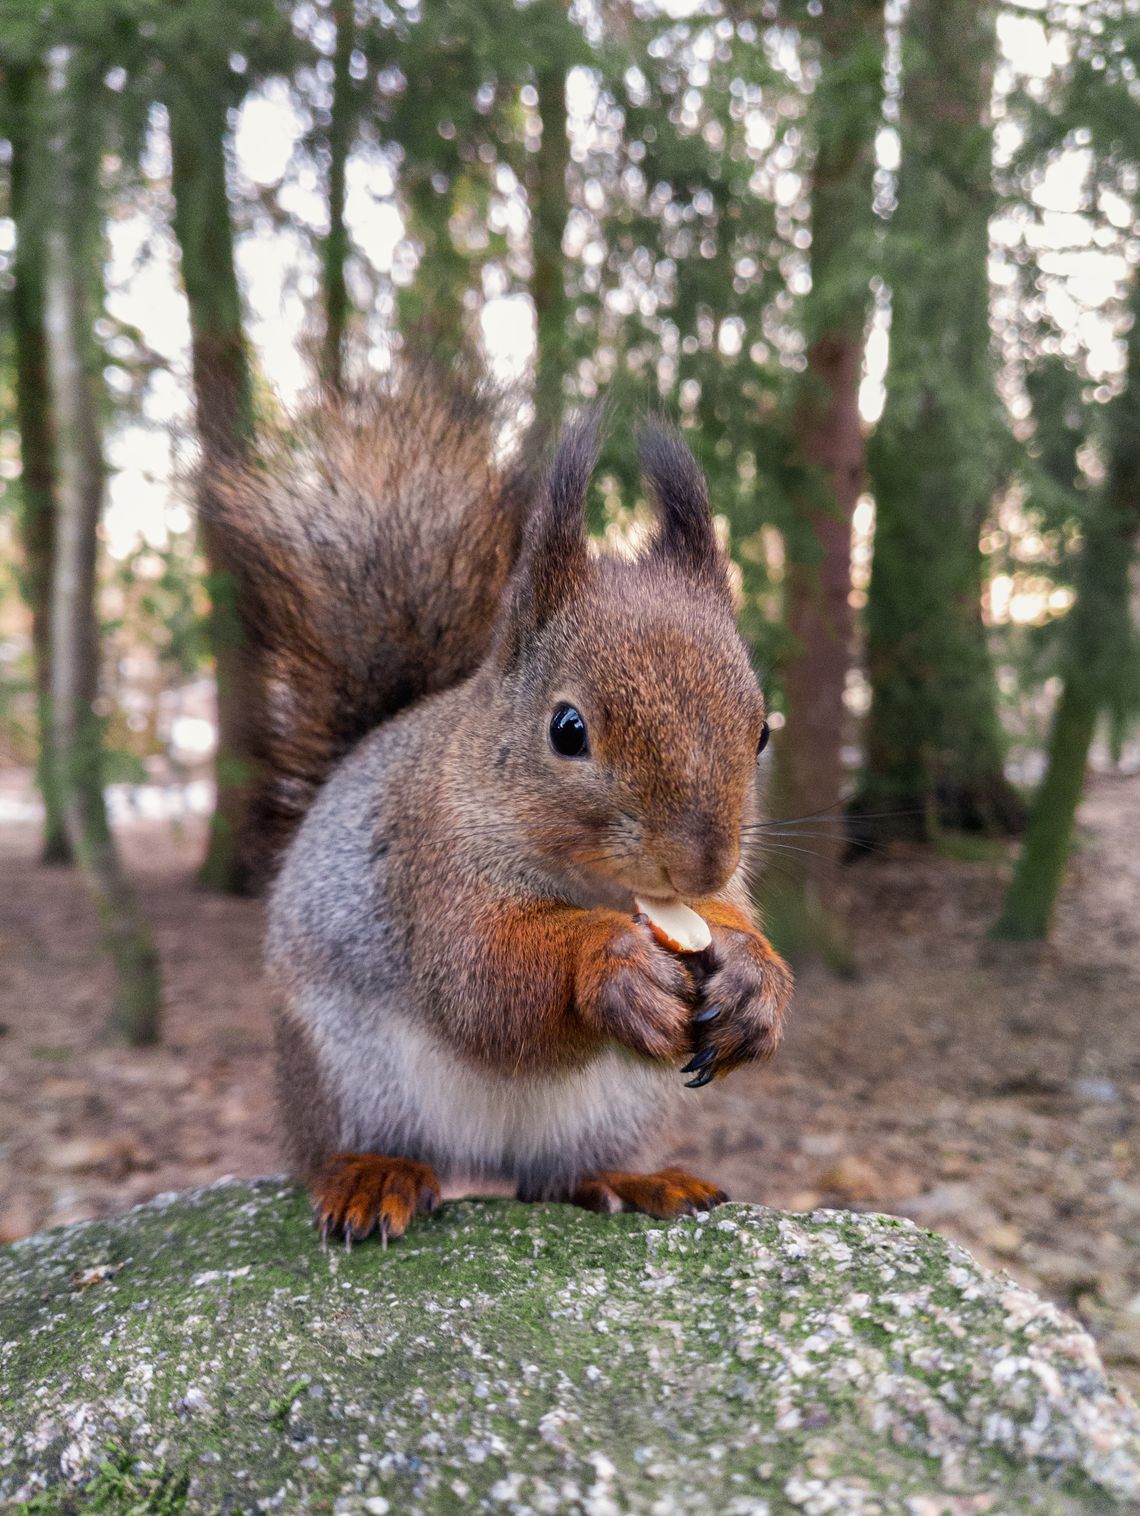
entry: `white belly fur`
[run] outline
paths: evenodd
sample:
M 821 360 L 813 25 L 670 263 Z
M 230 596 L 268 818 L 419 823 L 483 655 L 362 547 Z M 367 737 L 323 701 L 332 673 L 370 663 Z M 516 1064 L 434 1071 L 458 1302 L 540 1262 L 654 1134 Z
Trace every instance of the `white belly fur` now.
M 317 1041 L 322 1068 L 341 1114 L 341 1146 L 350 1150 L 388 1152 L 430 1161 L 443 1180 L 501 1180 L 550 1193 L 592 1168 L 626 1166 L 668 1118 L 682 1083 L 676 1069 L 647 1063 L 616 1047 L 605 1049 L 587 1066 L 552 1077 L 483 1071 L 460 1059 L 438 1038 L 389 1005 L 379 1006 L 338 989 L 334 1014 L 325 990 L 319 1014 L 303 1003 L 298 1009 Z

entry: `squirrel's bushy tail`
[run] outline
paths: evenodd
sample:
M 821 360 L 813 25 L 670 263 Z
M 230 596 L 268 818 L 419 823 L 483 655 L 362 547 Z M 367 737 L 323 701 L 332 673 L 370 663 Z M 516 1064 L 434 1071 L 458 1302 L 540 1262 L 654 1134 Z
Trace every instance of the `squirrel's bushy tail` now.
M 263 442 L 250 462 L 213 480 L 204 505 L 234 587 L 249 654 L 257 660 L 264 703 L 251 721 L 253 755 L 260 769 L 250 821 L 269 868 L 336 762 L 369 730 L 424 695 L 444 689 L 472 672 L 486 651 L 502 590 L 517 555 L 528 493 L 519 474 L 495 463 L 498 423 L 496 399 L 482 387 L 424 368 L 406 369 L 368 389 L 326 399 L 298 424 Z

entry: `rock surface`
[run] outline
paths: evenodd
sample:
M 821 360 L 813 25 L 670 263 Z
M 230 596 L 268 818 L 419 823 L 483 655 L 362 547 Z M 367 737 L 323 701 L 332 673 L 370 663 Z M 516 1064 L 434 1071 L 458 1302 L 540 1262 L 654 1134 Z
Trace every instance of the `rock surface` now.
M 466 1512 L 769 1516 L 784 1512 L 926 1516 L 1140 1510 L 1140 1419 L 1109 1387 L 1089 1339 L 1052 1306 L 976 1264 L 956 1245 L 893 1218 L 830 1211 L 795 1217 L 735 1204 L 676 1223 L 503 1202 L 453 1203 L 386 1251 L 373 1243 L 321 1253 L 300 1194 L 273 1180 L 165 1197 L 113 1221 L 81 1224 L 0 1249 L 0 1508 L 34 1511 L 379 1513 Z

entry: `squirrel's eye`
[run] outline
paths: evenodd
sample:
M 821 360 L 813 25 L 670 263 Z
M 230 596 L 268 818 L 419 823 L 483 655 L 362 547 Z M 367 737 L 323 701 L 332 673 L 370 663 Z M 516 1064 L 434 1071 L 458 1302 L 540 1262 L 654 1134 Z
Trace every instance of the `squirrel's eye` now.
M 766 719 L 762 724 L 757 747 L 757 757 L 759 757 L 766 747 L 770 736 L 770 729 L 769 724 Z
M 561 704 L 556 707 L 551 720 L 549 730 L 551 745 L 556 753 L 567 758 L 582 757 L 588 755 L 588 741 L 585 723 L 579 711 L 571 705 Z

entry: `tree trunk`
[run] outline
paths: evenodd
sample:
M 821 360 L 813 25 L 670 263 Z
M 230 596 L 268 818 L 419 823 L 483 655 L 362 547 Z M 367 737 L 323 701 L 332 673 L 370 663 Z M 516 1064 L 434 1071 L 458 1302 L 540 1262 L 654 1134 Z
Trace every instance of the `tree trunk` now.
M 1065 683 L 1052 726 L 1046 773 L 1034 797 L 1021 853 L 1002 912 L 991 934 L 1001 940 L 1044 940 L 1068 861 L 1074 820 L 1083 787 L 1089 750 L 1096 726 L 1098 702 L 1094 690 L 1071 677 Z
M 64 119 L 53 143 L 56 181 L 52 222 L 47 237 L 47 341 L 56 428 L 58 511 L 51 598 L 53 758 L 66 829 L 98 913 L 103 943 L 117 970 L 118 994 L 106 1030 L 139 1046 L 158 1039 L 161 1005 L 158 960 L 130 885 L 122 871 L 103 805 L 101 730 L 94 707 L 98 678 L 99 641 L 95 602 L 97 532 L 102 507 L 104 472 L 98 415 L 99 356 L 94 343 L 88 285 L 93 260 L 98 264 L 97 181 L 99 150 L 92 98 L 100 79 L 68 70 L 53 102 Z
M 456 248 L 449 228 L 454 194 L 437 194 L 430 170 L 406 157 L 400 169 L 408 229 L 424 248 L 414 280 L 397 291 L 397 328 L 416 351 L 427 353 L 442 367 L 470 362 L 479 342 L 465 304 L 465 291 L 478 281 L 470 256 Z
M 1085 543 L 1075 577 L 1077 597 L 1062 629 L 1065 640 L 1064 684 L 1052 727 L 1046 773 L 1033 799 L 1025 840 L 1004 906 L 992 934 L 999 939 L 1038 940 L 1046 938 L 1069 856 L 1072 832 L 1097 719 L 1114 708 L 1122 688 L 1128 700 L 1140 655 L 1131 621 L 1131 571 L 1140 535 L 1140 278 L 1133 273 L 1124 389 L 1111 401 L 1107 422 L 1107 476 L 1086 524 Z
M 192 375 L 202 459 L 201 490 L 208 491 L 217 469 L 240 460 L 251 438 L 253 413 L 250 372 L 242 322 L 227 185 L 225 147 L 227 120 L 224 96 L 214 80 L 206 80 L 191 93 L 185 81 L 178 81 L 167 100 L 170 124 L 175 234 L 181 250 L 182 274 L 189 307 L 192 345 Z M 216 671 L 218 740 L 215 762 L 216 800 L 208 850 L 198 878 L 206 887 L 232 893 L 247 893 L 256 883 L 255 845 L 246 833 L 245 822 L 253 778 L 250 750 L 251 723 L 256 720 L 257 678 L 244 655 L 233 578 L 215 534 L 203 524 L 202 539 L 207 559 L 211 607 L 209 629 Z
M 1021 803 L 1005 777 L 995 681 L 980 605 L 983 570 L 978 537 L 1000 478 L 1004 425 L 995 395 L 989 324 L 988 227 L 992 205 L 989 106 L 995 44 L 994 6 L 972 0 L 911 0 L 905 20 L 898 205 L 887 231 L 887 266 L 893 296 L 886 408 L 869 456 L 878 516 L 867 616 L 867 656 L 872 695 L 861 802 L 913 814 L 906 828 L 924 836 L 939 823 L 988 830 L 1015 830 L 1023 820 Z
M 46 810 L 42 857 L 47 864 L 73 861 L 51 759 L 51 670 L 50 601 L 56 510 L 56 491 L 44 303 L 44 237 L 42 200 L 45 82 L 41 66 L 10 66 L 6 72 L 10 161 L 11 208 L 16 232 L 11 308 L 15 355 L 16 407 L 20 443 L 22 516 L 20 523 L 24 553 L 24 592 L 31 611 L 40 749 L 37 777 Z
M 531 218 L 532 265 L 531 295 L 535 307 L 537 344 L 534 396 L 535 414 L 532 437 L 539 442 L 557 433 L 562 420 L 563 383 L 568 365 L 568 322 L 570 306 L 565 287 L 565 261 L 562 250 L 567 213 L 566 181 L 569 159 L 565 95 L 565 69 L 540 65 L 536 78 L 542 124 L 540 147 L 526 179 Z
M 874 142 L 882 115 L 883 0 L 864 0 L 845 8 L 828 8 L 816 24 L 822 70 L 814 91 L 812 124 L 817 140 L 812 187 L 812 288 L 802 307 L 809 361 L 794 409 L 798 452 L 809 483 L 797 502 L 799 518 L 786 536 L 785 619 L 791 647 L 782 669 L 787 724 L 776 738 L 774 804 L 788 818 L 815 816 L 836 805 L 840 797 L 845 685 L 851 658 L 851 526 L 864 478 L 864 446 L 858 402 L 870 275 Z M 844 841 L 837 812 L 833 824 L 821 818 L 782 860 L 765 889 L 766 914 L 774 936 L 794 958 L 818 957 L 840 969 L 849 966 L 850 951 L 837 882 Z
M 346 173 L 355 119 L 354 88 L 350 67 L 355 40 L 354 0 L 334 0 L 333 11 L 336 27 L 333 89 L 327 140 L 329 157 L 328 199 L 329 229 L 321 248 L 325 305 L 325 326 L 322 345 L 321 378 L 330 388 L 341 389 L 343 382 L 344 347 L 349 305 L 345 268 L 349 250 L 349 239 L 345 221 Z

